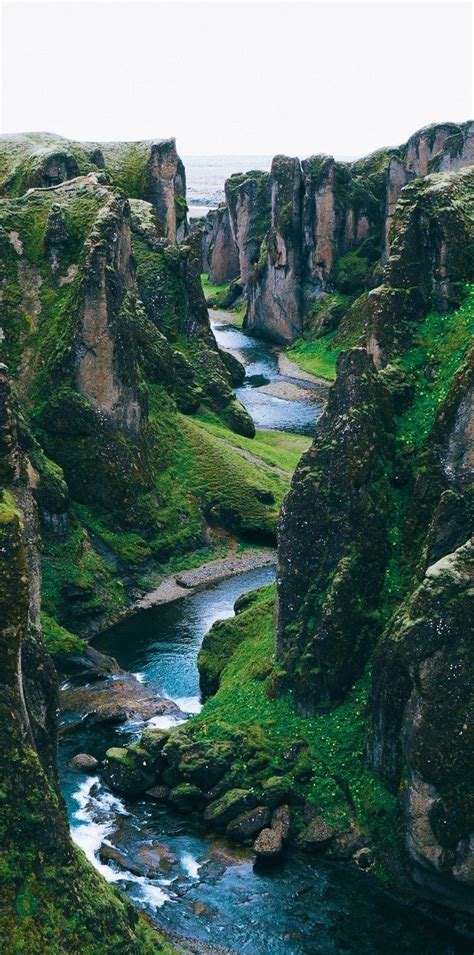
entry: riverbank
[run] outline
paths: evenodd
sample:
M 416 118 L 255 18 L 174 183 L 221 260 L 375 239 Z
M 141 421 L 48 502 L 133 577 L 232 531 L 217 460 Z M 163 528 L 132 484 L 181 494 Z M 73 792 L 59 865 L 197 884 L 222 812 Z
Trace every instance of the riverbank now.
M 198 567 L 169 576 L 163 579 L 157 587 L 138 601 L 130 608 L 131 612 L 144 610 L 187 597 L 214 584 L 239 574 L 276 564 L 276 550 L 268 548 L 263 548 L 259 550 L 246 552 L 240 555 L 233 555 L 206 562 Z

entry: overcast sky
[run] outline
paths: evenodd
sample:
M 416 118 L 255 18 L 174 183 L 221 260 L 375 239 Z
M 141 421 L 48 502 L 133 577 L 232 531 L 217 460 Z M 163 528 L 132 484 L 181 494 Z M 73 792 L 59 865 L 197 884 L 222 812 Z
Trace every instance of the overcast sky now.
M 3 132 L 50 130 L 77 139 L 134 139 L 176 136 L 181 154 L 272 154 L 282 152 L 301 156 L 324 151 L 343 156 L 362 155 L 380 146 L 400 143 L 419 127 L 435 121 L 466 121 L 472 112 L 472 36 L 469 3 L 251 3 L 70 3 L 3 3 Z

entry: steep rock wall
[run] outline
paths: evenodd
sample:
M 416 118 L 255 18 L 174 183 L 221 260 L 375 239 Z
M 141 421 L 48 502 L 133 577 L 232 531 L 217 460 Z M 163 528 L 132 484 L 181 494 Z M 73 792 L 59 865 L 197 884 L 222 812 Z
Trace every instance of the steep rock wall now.
M 416 133 L 403 146 L 383 149 L 351 163 L 344 163 L 324 155 L 313 156 L 300 162 L 276 157 L 270 178 L 266 173 L 236 174 L 226 182 L 226 200 L 234 241 L 239 253 L 240 276 L 248 297 L 247 328 L 278 341 L 289 341 L 311 327 L 312 314 L 324 296 L 335 291 L 352 296 L 377 286 L 396 237 L 393 226 L 395 211 L 402 189 L 412 181 L 438 171 L 455 171 L 474 163 L 474 123 L 448 124 L 429 126 Z M 300 166 L 299 207 L 288 216 L 288 197 L 284 189 L 277 187 L 278 169 L 293 162 Z M 227 257 L 230 253 L 222 235 L 220 246 L 220 275 L 224 274 Z
M 16 421 L 5 366 L 0 366 L 0 662 L 2 677 L 0 692 L 0 775 L 2 783 L 2 808 L 0 824 L 0 849 L 2 860 L 0 879 L 0 940 L 5 955 L 26 951 L 33 953 L 73 953 L 86 949 L 105 955 L 118 949 L 148 955 L 162 948 L 162 939 L 142 920 L 126 900 L 104 883 L 71 842 L 64 804 L 58 789 L 56 763 L 57 721 L 57 681 L 55 669 L 43 643 L 39 623 L 39 577 L 38 528 L 35 505 L 28 479 L 28 462 L 18 447 Z
M 111 183 L 128 197 L 146 200 L 152 204 L 160 220 L 163 235 L 174 242 L 183 240 L 187 232 L 186 180 L 184 166 L 177 153 L 175 139 L 124 143 L 81 143 L 48 133 L 31 133 L 12 136 L 4 135 L 0 137 L 0 195 L 16 197 L 22 195 L 30 188 L 49 188 L 82 175 L 97 174 L 103 183 Z
M 269 182 L 271 209 L 271 224 L 265 240 L 265 250 L 260 249 L 261 259 L 252 274 L 248 287 L 248 308 L 244 323 L 246 329 L 269 337 L 273 340 L 284 343 L 292 340 L 299 331 L 302 305 L 301 270 L 302 178 L 299 161 L 295 158 L 278 156 L 273 159 Z
M 386 267 L 386 284 L 369 295 L 369 355 L 360 348 L 340 355 L 337 378 L 311 447 L 301 461 L 282 509 L 279 537 L 277 661 L 279 688 L 292 691 L 302 714 L 311 714 L 344 698 L 368 660 L 373 659 L 371 729 L 368 751 L 370 765 L 399 798 L 404 842 L 410 875 L 418 893 L 459 909 L 471 910 L 473 793 L 469 766 L 473 757 L 467 714 L 472 703 L 472 623 L 467 601 L 473 550 L 467 543 L 472 505 L 472 363 L 469 303 L 458 306 L 467 282 L 472 281 L 472 169 L 418 178 L 404 188 L 394 217 L 392 251 Z

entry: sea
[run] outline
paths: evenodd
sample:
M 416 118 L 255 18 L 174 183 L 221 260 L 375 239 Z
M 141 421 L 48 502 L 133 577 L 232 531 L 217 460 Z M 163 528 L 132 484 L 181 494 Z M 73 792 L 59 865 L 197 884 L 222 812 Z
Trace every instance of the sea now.
M 225 181 L 233 173 L 254 170 L 270 171 L 273 156 L 267 155 L 220 155 L 194 156 L 182 156 L 186 171 L 187 199 L 189 210 L 189 218 L 200 218 L 206 215 L 209 210 L 217 207 L 224 199 L 224 187 Z

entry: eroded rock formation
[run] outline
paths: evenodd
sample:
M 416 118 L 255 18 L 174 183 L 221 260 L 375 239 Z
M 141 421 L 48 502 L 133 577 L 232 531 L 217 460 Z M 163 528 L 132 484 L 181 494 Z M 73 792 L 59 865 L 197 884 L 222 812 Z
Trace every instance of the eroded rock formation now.
M 393 228 L 394 213 L 402 189 L 412 181 L 438 171 L 452 171 L 474 164 L 474 123 L 433 125 L 417 132 L 403 146 L 383 149 L 352 163 L 338 162 L 332 156 L 316 155 L 301 161 L 275 156 L 271 174 L 254 172 L 233 175 L 225 184 L 226 206 L 211 215 L 215 234 L 213 242 L 218 255 L 220 277 L 234 275 L 237 246 L 241 280 L 249 300 L 245 322 L 248 330 L 282 342 L 290 341 L 311 327 L 313 311 L 329 292 L 353 296 L 377 286 L 396 237 Z M 205 239 L 204 248 L 204 268 L 210 270 L 211 281 L 218 281 L 215 277 Z M 290 199 L 284 182 L 293 178 L 294 196 Z M 228 212 L 234 243 L 228 242 L 228 224 L 225 207 Z

